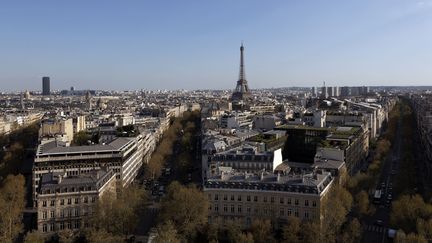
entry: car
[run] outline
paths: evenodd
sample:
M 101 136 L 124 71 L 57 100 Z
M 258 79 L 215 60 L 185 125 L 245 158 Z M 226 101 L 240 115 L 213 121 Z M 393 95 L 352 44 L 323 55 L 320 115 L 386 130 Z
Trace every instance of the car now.
M 383 221 L 381 220 L 377 220 L 373 223 L 378 226 L 383 226 Z

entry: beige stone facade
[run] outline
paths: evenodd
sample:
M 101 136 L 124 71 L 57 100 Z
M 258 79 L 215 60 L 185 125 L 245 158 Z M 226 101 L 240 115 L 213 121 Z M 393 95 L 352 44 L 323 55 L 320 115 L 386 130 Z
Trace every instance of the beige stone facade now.
M 314 175 L 305 177 L 288 175 L 285 176 L 277 175 L 260 176 L 259 180 L 251 179 L 246 174 L 246 179 L 239 179 L 238 175 L 232 177 L 228 179 L 218 180 L 210 179 L 205 183 L 204 192 L 207 196 L 209 201 L 209 222 L 232 220 L 237 221 L 247 228 L 255 219 L 269 219 L 273 222 L 275 226 L 287 222 L 289 216 L 297 217 L 303 220 L 321 221 L 321 203 L 329 191 L 335 179 L 328 173 L 324 174 Z
M 40 190 L 37 196 L 37 228 L 39 232 L 45 235 L 49 235 L 64 229 L 76 230 L 86 225 L 85 219 L 93 213 L 98 198 L 108 191 L 115 192 L 115 184 L 116 186 L 115 173 L 111 170 L 106 171 L 100 170 L 88 174 L 84 174 L 74 177 L 64 177 L 61 175 L 52 173 L 44 175 L 41 181 Z

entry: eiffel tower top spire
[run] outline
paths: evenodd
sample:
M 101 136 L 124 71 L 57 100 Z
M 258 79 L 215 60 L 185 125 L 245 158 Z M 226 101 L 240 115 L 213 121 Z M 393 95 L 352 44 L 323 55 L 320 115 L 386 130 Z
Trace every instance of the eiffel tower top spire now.
M 244 66 L 244 56 L 243 54 L 244 50 L 243 41 L 242 41 L 240 49 L 240 67 L 239 76 L 239 80 L 246 80 Z

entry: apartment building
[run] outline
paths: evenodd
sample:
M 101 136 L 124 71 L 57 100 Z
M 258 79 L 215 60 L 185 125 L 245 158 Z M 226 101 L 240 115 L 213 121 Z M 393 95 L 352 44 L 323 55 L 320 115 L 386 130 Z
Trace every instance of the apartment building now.
M 63 136 L 67 142 L 71 142 L 73 139 L 74 132 L 73 119 L 71 118 L 65 118 L 59 117 L 57 118 L 50 118 L 44 119 L 42 120 L 39 132 L 39 137 L 46 137 Z
M 86 220 L 94 211 L 97 200 L 105 193 L 109 191 L 115 192 L 115 179 L 116 173 L 110 169 L 99 169 L 76 175 L 67 175 L 67 173 L 62 173 L 52 172 L 44 174 L 40 177 L 36 200 L 37 220 L 37 230 L 44 235 L 51 235 L 57 231 L 67 229 L 76 230 L 87 225 Z
M 282 159 L 282 149 L 278 149 L 274 151 L 265 151 L 263 146 L 262 148 L 246 144 L 243 144 L 242 146 L 218 153 L 214 154 L 210 159 L 210 166 L 209 171 L 212 176 L 217 172 L 217 168 L 222 166 L 225 167 L 230 167 L 238 171 L 244 171 L 248 172 L 264 170 L 265 171 L 272 171 L 283 162 Z
M 430 161 L 432 161 L 432 95 L 418 95 L 411 98 L 411 102 L 413 110 L 417 125 L 417 131 L 420 138 L 421 144 L 423 146 L 423 150 L 426 156 L 425 157 Z M 427 172 L 428 179 L 430 180 L 432 172 L 432 166 L 430 163 L 426 163 L 425 165 Z
M 203 191 L 207 195 L 209 202 L 209 222 L 230 220 L 234 220 L 247 227 L 256 219 L 269 219 L 273 222 L 275 226 L 287 222 L 289 215 L 303 219 L 320 221 L 322 217 L 321 212 L 321 203 L 329 191 L 334 180 L 331 173 L 325 172 L 315 171 L 309 174 L 302 175 L 267 172 L 256 173 L 238 172 L 231 169 L 222 169 L 219 174 L 212 177 L 205 181 Z
M 315 159 L 327 159 L 331 160 L 344 161 L 346 165 L 348 173 L 351 175 L 355 174 L 360 168 L 361 164 L 365 161 L 369 151 L 369 131 L 360 127 L 338 127 L 329 134 L 323 142 L 321 142 L 317 148 L 317 151 L 315 155 Z
M 42 175 L 51 172 L 64 173 L 68 176 L 76 176 L 102 167 L 106 167 L 113 170 L 116 174 L 116 178 L 120 186 L 125 186 L 131 183 L 135 178 L 139 170 L 143 163 L 144 149 L 144 145 L 151 136 L 144 136 L 141 134 L 135 137 L 119 137 L 108 143 L 104 144 L 81 146 L 61 146 L 61 143 L 55 140 L 41 143 L 38 147 L 33 168 L 33 187 L 34 199 L 37 195 L 39 182 Z

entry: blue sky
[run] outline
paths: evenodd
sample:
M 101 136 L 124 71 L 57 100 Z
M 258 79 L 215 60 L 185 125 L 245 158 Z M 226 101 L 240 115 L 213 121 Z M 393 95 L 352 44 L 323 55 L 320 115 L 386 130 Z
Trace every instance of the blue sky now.
M 321 85 L 324 80 L 329 85 L 431 85 L 432 71 L 432 0 L 361 0 L 353 1 L 315 0 L 265 1 L 261 0 L 181 1 L 53 1 L 0 1 L 0 90 L 41 90 L 41 76 L 50 76 L 52 89 L 68 89 L 71 85 L 78 89 L 112 89 L 116 90 L 149 89 L 220 89 L 233 88 L 238 77 L 239 51 L 240 42 L 244 40 L 245 48 L 246 76 L 251 88 Z

